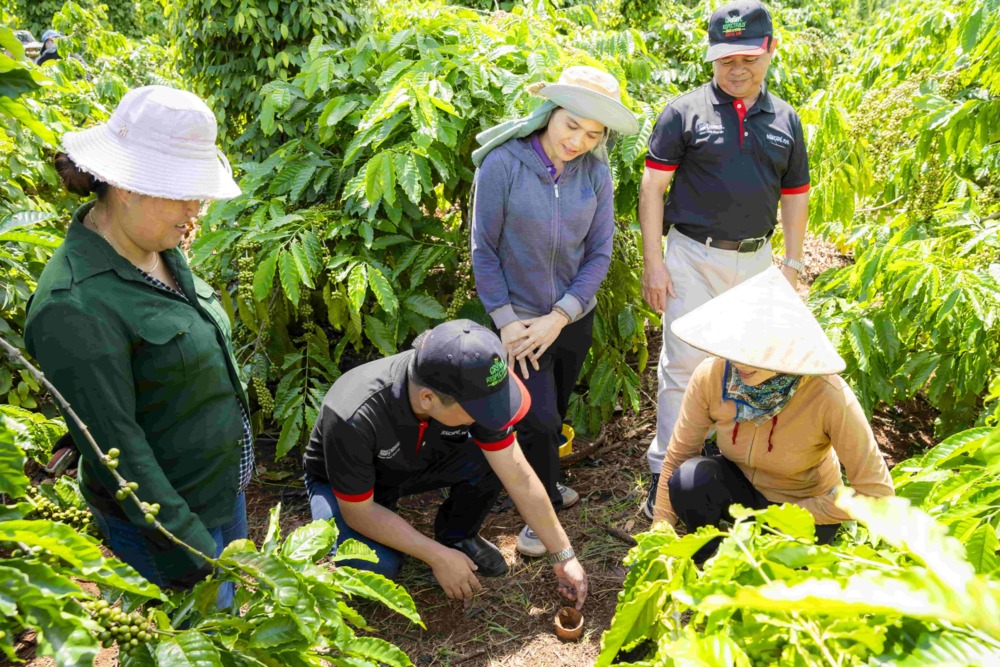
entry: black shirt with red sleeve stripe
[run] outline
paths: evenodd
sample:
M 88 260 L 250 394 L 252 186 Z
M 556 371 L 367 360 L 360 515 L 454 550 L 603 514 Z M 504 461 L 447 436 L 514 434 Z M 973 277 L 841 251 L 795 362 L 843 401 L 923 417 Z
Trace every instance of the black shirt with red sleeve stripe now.
M 495 451 L 511 446 L 515 439 L 513 426 L 527 411 L 530 401 L 526 401 L 520 413 L 504 431 L 490 431 L 478 425 L 449 427 L 433 420 L 423 421 L 413 413 L 408 396 L 409 369 L 415 350 L 405 352 L 356 367 L 340 377 L 326 394 L 304 453 L 303 462 L 306 473 L 329 482 L 336 497 L 344 501 L 361 502 L 375 495 L 377 501 L 381 490 L 388 491 L 387 495 L 443 458 L 454 453 L 454 447 L 470 447 L 470 440 L 482 450 Z
M 777 224 L 777 210 L 781 195 L 808 192 L 810 180 L 805 142 L 799 116 L 789 104 L 768 92 L 765 85 L 755 104 L 748 110 L 742 101 L 727 94 L 713 81 L 671 101 L 660 115 L 649 139 L 646 168 L 675 172 L 664 209 L 664 231 L 672 224 L 689 236 L 700 239 L 708 236 L 721 240 L 739 240 L 764 236 Z

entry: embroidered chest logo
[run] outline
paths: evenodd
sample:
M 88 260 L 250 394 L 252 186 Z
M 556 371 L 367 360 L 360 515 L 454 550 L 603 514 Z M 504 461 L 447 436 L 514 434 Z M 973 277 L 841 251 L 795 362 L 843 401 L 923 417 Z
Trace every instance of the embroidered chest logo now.
M 727 37 L 738 37 L 742 35 L 746 27 L 746 22 L 741 16 L 735 15 L 737 16 L 730 16 L 725 19 L 722 30 L 724 35 Z
M 700 122 L 695 125 L 695 132 L 698 137 L 720 136 L 724 135 L 724 129 L 723 125 L 719 123 Z
M 441 438 L 457 438 L 466 437 L 468 434 L 468 430 L 464 428 L 460 428 L 453 430 L 442 430 L 440 434 Z
M 395 445 L 388 449 L 384 449 L 379 451 L 378 456 L 379 459 L 390 459 L 394 457 L 400 450 L 400 444 L 398 441 Z
M 784 147 L 789 147 L 791 142 L 789 138 L 783 135 L 767 132 L 766 137 L 772 144 Z
M 497 386 L 507 375 L 507 366 L 505 361 L 499 357 L 495 357 L 492 366 L 490 367 L 489 374 L 486 380 L 487 386 L 491 388 Z

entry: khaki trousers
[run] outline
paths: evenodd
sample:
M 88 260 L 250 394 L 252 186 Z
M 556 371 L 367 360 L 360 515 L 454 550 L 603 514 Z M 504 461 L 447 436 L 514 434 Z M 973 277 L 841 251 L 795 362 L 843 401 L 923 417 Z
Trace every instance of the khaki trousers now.
M 670 329 L 671 322 L 771 266 L 772 249 L 770 240 L 756 252 L 745 253 L 709 247 L 690 238 L 671 228 L 667 236 L 664 260 L 671 277 L 677 298 L 667 297 L 666 311 L 663 316 L 663 335 L 658 367 L 658 404 L 656 433 L 647 451 L 647 458 L 651 472 L 659 474 L 674 426 L 678 418 L 685 390 L 695 369 L 709 355 L 675 338 Z M 723 321 L 717 324 L 724 327 L 728 324 Z

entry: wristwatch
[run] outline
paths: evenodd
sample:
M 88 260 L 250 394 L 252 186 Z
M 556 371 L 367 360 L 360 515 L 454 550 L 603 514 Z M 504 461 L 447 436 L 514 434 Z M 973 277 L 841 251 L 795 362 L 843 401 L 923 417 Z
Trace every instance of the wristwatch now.
M 800 273 L 805 269 L 805 265 L 802 261 L 798 260 L 788 257 L 784 257 L 782 261 L 783 265 L 788 266 Z
M 556 553 L 548 555 L 552 564 L 563 562 L 571 559 L 575 557 L 575 551 L 571 546 Z

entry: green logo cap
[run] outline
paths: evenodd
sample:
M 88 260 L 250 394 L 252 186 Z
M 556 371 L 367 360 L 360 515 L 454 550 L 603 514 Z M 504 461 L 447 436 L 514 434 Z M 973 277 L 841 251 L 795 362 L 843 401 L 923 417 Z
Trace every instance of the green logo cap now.
M 486 381 L 487 386 L 492 388 L 499 384 L 507 375 L 507 364 L 502 358 L 496 357 L 491 366 Z

